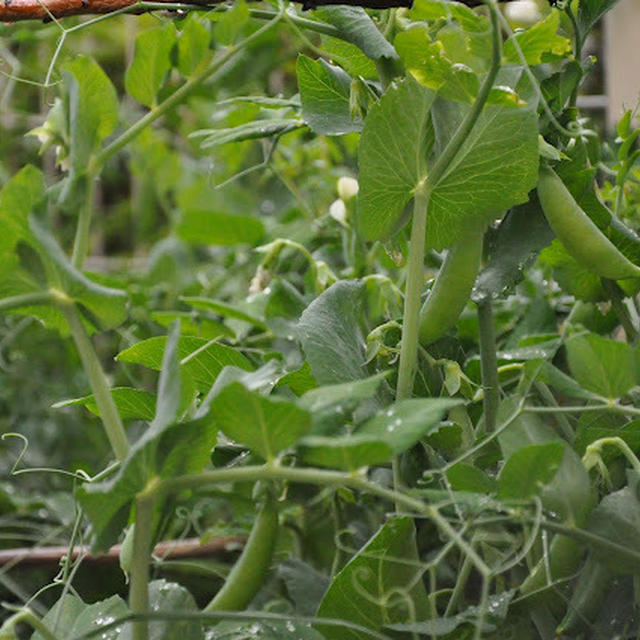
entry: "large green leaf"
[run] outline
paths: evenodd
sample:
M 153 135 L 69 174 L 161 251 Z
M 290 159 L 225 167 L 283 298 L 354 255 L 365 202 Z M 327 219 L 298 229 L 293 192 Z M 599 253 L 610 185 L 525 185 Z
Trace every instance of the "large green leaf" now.
M 540 489 L 555 477 L 564 456 L 564 450 L 562 442 L 551 442 L 540 444 L 532 444 L 518 449 L 506 462 L 500 473 L 498 495 L 499 499 L 522 499 L 537 495 Z
M 106 74 L 92 58 L 82 56 L 65 65 L 63 75 L 68 93 L 68 111 L 70 139 L 70 153 L 73 170 L 78 174 L 83 173 L 92 154 L 96 151 L 103 140 L 114 131 L 118 118 L 118 100 L 115 88 Z
M 181 336 L 178 345 L 178 352 L 184 372 L 191 377 L 199 390 L 207 392 L 225 366 L 233 366 L 246 370 L 251 370 L 252 366 L 246 358 L 237 350 L 205 339 L 188 336 Z M 161 336 L 144 340 L 121 352 L 116 356 L 116 360 L 139 364 L 160 371 L 167 337 Z
M 151 581 L 148 588 L 149 596 L 149 607 L 152 612 L 159 613 L 175 614 L 177 613 L 194 614 L 198 613 L 198 607 L 191 593 L 184 586 L 161 579 Z M 196 619 L 186 617 L 182 619 L 173 618 L 152 620 L 149 624 L 149 640 L 203 640 L 204 634 L 201 622 Z M 124 629 L 118 640 L 133 640 L 133 624 L 128 624 Z
M 432 42 L 426 26 L 418 25 L 398 34 L 395 40 L 395 46 L 405 65 L 417 81 L 424 86 L 437 91 L 444 97 L 451 100 L 459 100 L 467 102 L 472 102 L 476 95 L 480 84 L 478 76 L 471 68 L 462 64 L 455 64 L 446 56 L 442 42 L 438 41 Z
M 46 627 L 58 638 L 71 638 L 95 631 L 97 627 L 107 624 L 130 613 L 126 604 L 119 595 L 114 595 L 105 600 L 91 604 L 87 604 L 76 595 L 67 592 L 55 603 L 42 620 Z M 119 640 L 121 631 L 121 627 L 113 627 L 100 633 L 99 637 L 103 640 Z M 31 640 L 45 640 L 44 636 L 37 631 L 31 636 Z
M 392 45 L 388 42 L 362 7 L 352 6 L 324 6 L 315 10 L 313 14 L 323 21 L 333 25 L 338 29 L 342 38 L 361 49 L 366 55 L 373 60 L 384 58 L 394 59 L 398 57 Z
M 409 399 L 399 402 L 388 408 L 381 411 L 356 431 L 358 435 L 375 436 L 392 448 L 394 455 L 401 453 L 412 446 L 439 424 L 449 409 L 462 404 L 462 400 L 451 398 L 425 398 L 423 399 Z
M 434 140 L 429 112 L 436 94 L 412 80 L 406 80 L 391 87 L 383 96 L 378 104 L 372 107 L 366 119 L 358 150 L 359 174 L 358 211 L 359 226 L 367 240 L 383 239 L 389 236 L 397 227 L 404 208 L 411 198 L 414 190 L 426 174 L 426 159 Z
M 566 346 L 568 363 L 572 375 L 582 387 L 609 399 L 617 399 L 624 395 L 638 383 L 638 356 L 631 346 L 625 343 L 592 333 L 587 333 L 574 336 L 567 341 Z
M 367 377 L 365 349 L 365 343 L 359 326 L 360 310 L 362 306 L 364 287 L 362 281 L 340 281 L 334 284 L 308 306 L 302 314 L 298 326 L 298 334 L 313 376 L 319 384 L 326 385 L 353 381 Z
M 188 77 L 195 72 L 206 58 L 209 48 L 211 37 L 208 29 L 204 26 L 200 20 L 200 14 L 192 13 L 185 20 L 179 36 L 178 45 L 178 68 L 182 74 Z
M 374 631 L 379 631 L 388 624 L 409 622 L 429 618 L 430 609 L 422 580 L 422 569 L 418 561 L 413 518 L 401 517 L 388 520 L 383 526 L 334 578 L 317 612 L 317 616 L 345 620 L 359 624 Z M 316 624 L 317 628 L 334 640 L 369 640 L 369 634 L 346 627 L 338 628 Z M 389 597 L 395 593 L 405 594 L 402 598 Z M 407 607 L 406 598 L 410 598 L 413 606 Z
M 507 61 L 516 64 L 523 64 L 513 41 L 515 39 L 528 65 L 536 65 L 570 53 L 571 49 L 571 43 L 567 38 L 557 33 L 560 25 L 560 12 L 553 7 L 548 16 L 527 29 L 519 32 L 505 43 L 503 55 Z
M 2 258 L 0 265 L 0 275 L 12 275 L 17 265 L 17 258 L 14 254 L 14 248 L 18 241 L 30 238 L 31 234 L 29 227 L 29 216 L 41 203 L 45 194 L 44 178 L 41 171 L 32 165 L 26 165 L 6 182 L 0 191 L 0 223 L 2 230 L 0 237 L 0 254 Z
M 261 220 L 255 216 L 230 214 L 211 211 L 188 210 L 182 213 L 176 232 L 181 239 L 192 244 L 203 245 L 231 246 L 238 244 L 258 245 L 264 237 L 264 226 Z
M 536 114 L 531 110 L 489 105 L 485 108 L 462 146 L 435 187 L 430 197 L 427 220 L 427 238 L 429 245 L 437 249 L 449 247 L 466 234 L 473 221 L 491 221 L 511 207 L 528 201 L 530 191 L 538 182 L 538 130 Z M 455 103 L 437 99 L 431 111 L 436 140 L 436 157 L 443 150 L 470 106 L 459 102 Z
M 137 100 L 146 106 L 153 107 L 156 103 L 158 93 L 171 66 L 170 54 L 176 42 L 176 31 L 173 22 L 168 22 L 162 26 L 153 28 L 141 33 L 136 37 L 134 57 L 125 75 L 125 86 L 128 93 Z
M 321 59 L 315 61 L 308 57 L 301 54 L 297 58 L 296 70 L 304 120 L 311 130 L 319 134 L 338 135 L 361 130 L 363 125 L 362 120 L 358 117 L 353 117 L 351 112 L 350 101 L 351 77 L 339 67 L 330 64 Z
M 275 397 L 265 397 L 248 389 L 240 382 L 232 382 L 219 392 L 211 404 L 211 415 L 217 427 L 233 440 L 247 446 L 266 460 L 272 460 L 283 450 L 295 444 L 301 435 L 308 431 L 311 425 L 309 413 L 283 398 Z
M 637 496 L 637 492 L 628 486 L 604 497 L 600 503 L 591 514 L 588 527 L 590 532 L 619 545 L 623 549 L 634 549 L 637 553 L 640 536 L 640 503 Z M 631 560 L 623 551 L 619 552 L 594 545 L 593 549 L 596 557 L 614 571 L 624 574 L 637 574 L 640 570 L 640 562 Z

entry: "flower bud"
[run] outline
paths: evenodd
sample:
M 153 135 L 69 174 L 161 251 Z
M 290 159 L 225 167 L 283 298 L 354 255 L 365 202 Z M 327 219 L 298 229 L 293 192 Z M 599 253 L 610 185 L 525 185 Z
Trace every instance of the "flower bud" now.
M 337 187 L 338 194 L 340 198 L 343 202 L 347 202 L 354 197 L 358 192 L 359 187 L 356 179 L 347 176 L 343 176 L 338 180 Z

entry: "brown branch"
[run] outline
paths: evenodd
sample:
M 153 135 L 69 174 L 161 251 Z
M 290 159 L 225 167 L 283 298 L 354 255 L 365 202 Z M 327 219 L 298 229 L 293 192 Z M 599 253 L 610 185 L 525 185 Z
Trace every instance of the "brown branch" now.
M 153 551 L 153 555 L 169 560 L 203 557 L 233 551 L 247 540 L 244 536 L 216 537 L 203 545 L 198 538 L 168 541 L 157 544 Z M 65 546 L 54 547 L 26 548 L 19 548 L 0 550 L 0 567 L 8 564 L 15 565 L 28 566 L 57 565 L 69 552 L 69 548 Z M 74 562 L 82 555 L 84 563 L 101 564 L 112 564 L 118 562 L 121 545 L 116 545 L 103 554 L 92 554 L 87 547 L 81 546 L 74 547 L 71 553 L 71 558 Z
M 123 10 L 138 4 L 138 0 L 0 0 L 0 22 L 13 22 L 27 20 L 50 20 L 52 15 L 56 19 L 75 15 L 106 14 Z M 410 7 L 413 0 L 300 0 L 305 10 L 327 5 L 343 5 L 356 6 L 377 9 L 386 9 L 394 7 Z M 185 3 L 200 6 L 204 9 L 221 3 L 225 0 L 214 0 L 202 2 L 197 1 Z M 166 2 L 171 4 L 173 0 L 155 0 L 155 4 Z M 139 12 L 149 11 L 144 6 L 140 5 Z

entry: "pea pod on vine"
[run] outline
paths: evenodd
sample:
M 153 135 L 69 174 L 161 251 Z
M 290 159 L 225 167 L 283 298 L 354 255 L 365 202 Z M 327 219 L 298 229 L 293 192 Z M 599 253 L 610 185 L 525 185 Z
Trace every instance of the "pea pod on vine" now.
M 278 530 L 278 512 L 275 498 L 268 494 L 259 511 L 248 539 L 241 555 L 234 565 L 223 586 L 206 608 L 206 612 L 242 610 L 249 604 L 263 584 L 269 570 L 275 547 Z
M 441 267 L 440 271 L 428 296 L 420 311 L 420 343 L 426 346 L 442 337 L 453 327 L 469 299 L 480 265 L 483 247 L 483 232 L 476 232 L 469 235 L 450 249 Z
M 549 167 L 541 166 L 537 191 L 543 211 L 552 229 L 569 254 L 581 265 L 603 277 L 616 280 L 640 277 L 640 268 L 623 255 L 580 207 L 557 174 Z

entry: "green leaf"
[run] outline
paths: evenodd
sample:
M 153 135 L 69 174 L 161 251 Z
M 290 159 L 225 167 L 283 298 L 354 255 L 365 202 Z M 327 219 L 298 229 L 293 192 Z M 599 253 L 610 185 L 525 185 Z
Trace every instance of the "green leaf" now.
M 283 579 L 289 596 L 295 605 L 295 610 L 298 615 L 309 616 L 314 615 L 323 596 L 330 583 L 329 578 L 315 569 L 310 565 L 295 557 L 289 557 L 280 564 L 278 570 L 279 576 Z
M 189 210 L 182 213 L 176 232 L 181 239 L 192 244 L 200 245 L 231 246 L 239 244 L 247 244 L 251 246 L 257 246 L 263 239 L 265 231 L 262 221 L 254 216 L 229 214 L 210 211 Z
M 150 108 L 156 105 L 157 95 L 164 82 L 165 76 L 172 66 L 170 54 L 176 42 L 176 31 L 173 22 L 168 22 L 163 26 L 150 29 L 141 33 L 136 37 L 134 57 L 125 75 L 125 88 L 130 95 L 141 103 Z
M 321 59 L 315 61 L 302 54 L 297 58 L 296 71 L 302 106 L 302 114 L 305 122 L 314 133 L 330 135 L 340 135 L 362 129 L 363 124 L 360 118 L 352 116 L 350 105 L 350 95 L 351 79 L 349 75 L 340 68 L 332 65 Z
M 191 377 L 199 390 L 206 393 L 209 389 L 225 366 L 234 366 L 244 370 L 251 370 L 253 365 L 239 352 L 232 348 L 205 339 L 187 336 L 182 336 L 178 343 L 178 352 L 184 372 Z M 162 336 L 148 339 L 138 343 L 116 355 L 118 361 L 140 364 L 150 369 L 161 370 L 162 360 L 167 338 Z
M 219 429 L 236 442 L 246 445 L 266 460 L 272 460 L 283 450 L 294 445 L 302 434 L 309 430 L 311 423 L 309 413 L 301 409 L 291 402 L 278 397 L 265 397 L 249 390 L 239 382 L 232 382 L 219 392 L 211 404 L 211 415 Z
M 430 615 L 430 609 L 421 576 L 423 571 L 418 560 L 413 519 L 408 517 L 399 517 L 388 520 L 369 541 L 334 578 L 317 612 L 317 616 L 340 619 L 359 624 L 374 631 L 380 631 L 385 624 L 409 622 L 418 619 L 427 619 Z M 318 623 L 315 627 L 333 640 L 369 640 L 369 634 L 346 627 L 328 627 Z M 404 594 L 404 598 L 394 599 L 387 596 L 394 591 Z M 411 600 L 413 606 L 407 607 L 406 598 Z
M 18 265 L 14 250 L 16 244 L 21 240 L 27 240 L 32 236 L 29 227 L 29 216 L 41 203 L 45 195 L 45 188 L 44 179 L 41 171 L 32 165 L 26 165 L 6 182 L 0 191 L 0 223 L 2 230 L 0 237 L 0 253 L 3 257 L 0 263 L 0 273 L 3 277 L 14 274 Z
M 129 609 L 120 596 L 114 595 L 105 600 L 90 604 L 86 604 L 78 596 L 66 593 L 57 601 L 43 618 L 42 622 L 59 638 L 72 638 L 93 632 L 99 627 L 129 614 Z M 100 633 L 99 637 L 103 640 L 116 640 L 120 639 L 121 627 L 113 627 Z M 37 630 L 31 637 L 31 640 L 46 640 Z
M 388 375 L 387 371 L 364 379 L 332 385 L 327 385 L 313 388 L 304 394 L 298 401 L 299 406 L 312 413 L 321 412 L 339 405 L 343 408 L 355 408 L 360 402 L 374 397 L 382 382 Z
M 398 34 L 395 40 L 395 46 L 407 69 L 421 85 L 437 91 L 444 97 L 451 100 L 459 100 L 472 103 L 476 95 L 479 87 L 479 79 L 473 70 L 462 64 L 455 64 L 446 55 L 443 44 L 439 41 L 431 42 L 426 26 L 418 25 Z
M 196 71 L 209 52 L 210 36 L 209 30 L 200 22 L 198 13 L 193 13 L 188 16 L 180 33 L 178 41 L 178 69 L 184 76 L 189 77 Z
M 357 46 L 338 38 L 322 35 L 322 49 L 328 53 L 331 59 L 339 64 L 345 69 L 347 73 L 353 77 L 361 76 L 366 79 L 377 79 L 378 77 L 375 65 Z
M 540 253 L 539 260 L 540 264 L 550 266 L 553 270 L 553 277 L 563 290 L 581 300 L 586 301 L 600 301 L 606 298 L 600 277 L 596 274 L 578 263 L 566 250 L 557 238 Z
M 494 240 L 491 258 L 486 266 L 477 277 L 471 297 L 476 301 L 486 298 L 494 299 L 507 297 L 522 279 L 524 270 L 534 261 L 541 249 L 551 242 L 554 236 L 538 204 L 533 201 L 512 209 L 501 222 Z
M 471 464 L 463 462 L 459 462 L 446 470 L 446 477 L 453 491 L 460 491 L 487 494 L 495 492 L 497 487 L 496 481 L 477 467 Z
M 201 314 L 195 314 L 191 312 L 181 311 L 151 311 L 150 316 L 153 321 L 163 327 L 167 328 L 174 322 L 179 319 L 181 324 L 181 332 L 185 335 L 189 335 L 206 339 L 211 340 L 227 337 L 235 337 L 235 333 L 222 323 L 214 320 Z
M 581 386 L 572 378 L 551 364 L 550 362 L 537 360 L 531 360 L 525 364 L 525 372 L 530 375 L 535 375 L 535 379 L 550 385 L 558 392 L 569 397 L 587 400 L 596 400 L 597 396 L 593 393 L 585 389 Z
M 357 434 L 348 436 L 307 436 L 300 441 L 300 449 L 303 457 L 306 462 L 313 465 L 352 471 L 368 466 L 381 464 L 390 460 L 394 453 L 390 445 L 375 435 Z
M 559 515 L 561 519 L 579 525 L 585 522 L 586 517 L 593 506 L 593 496 L 589 476 L 580 458 L 569 445 L 558 437 L 552 427 L 541 419 L 539 415 L 525 412 L 513 420 L 507 429 L 501 432 L 498 438 L 504 459 L 509 460 L 523 448 L 533 445 L 552 443 L 558 443 L 563 447 L 564 453 L 556 474 L 542 489 L 539 493 L 542 503 L 545 507 Z M 504 421 L 518 405 L 518 396 L 513 396 L 503 402 L 499 408 L 498 423 Z
M 154 393 L 129 387 L 116 387 L 111 390 L 111 394 L 120 415 L 122 419 L 134 419 L 148 421 L 152 420 L 155 414 L 156 397 Z M 61 408 L 69 406 L 85 406 L 89 411 L 97 416 L 101 416 L 93 394 L 82 397 L 61 401 L 52 405 L 52 408 Z
M 584 333 L 572 337 L 566 343 L 568 365 L 572 375 L 581 386 L 599 395 L 612 400 L 622 397 L 633 387 L 638 383 L 638 357 L 632 347 L 626 343 L 591 333 Z
M 449 409 L 462 404 L 462 400 L 450 398 L 428 398 L 424 399 L 409 399 L 398 402 L 388 408 L 381 411 L 356 431 L 358 435 L 374 436 L 387 443 L 392 449 L 394 455 L 400 454 L 411 447 L 440 423 Z
M 223 45 L 231 45 L 235 40 L 249 20 L 250 16 L 249 8 L 245 0 L 236 0 L 233 6 L 221 14 L 215 25 L 214 34 L 216 40 Z
M 321 385 L 355 381 L 369 376 L 366 367 L 365 343 L 359 325 L 360 312 L 363 300 L 364 284 L 360 281 L 346 280 L 335 283 L 308 306 L 302 314 L 298 326 L 298 336 L 315 380 Z
M 637 542 L 640 537 L 640 505 L 636 493 L 631 487 L 627 487 L 605 496 L 597 507 L 592 512 L 589 521 L 588 530 L 592 533 L 619 545 L 624 549 L 632 549 L 637 551 Z M 640 570 L 640 562 L 633 560 L 626 555 L 594 544 L 592 548 L 596 557 L 608 567 L 617 573 L 626 574 L 637 574 Z
M 164 613 L 173 614 L 177 613 L 198 614 L 198 607 L 191 593 L 184 586 L 161 579 L 151 581 L 149 585 L 149 606 L 151 611 L 158 613 Z M 158 619 L 149 621 L 149 640 L 204 640 L 204 633 L 201 622 L 196 619 L 186 619 Z M 134 625 L 128 624 L 117 640 L 131 640 L 133 636 L 132 631 Z
M 268 329 L 267 325 L 259 318 L 246 312 L 237 306 L 202 297 L 185 296 L 180 299 L 187 304 L 195 308 L 210 311 L 222 317 L 242 321 L 264 330 Z
M 413 20 L 418 21 L 434 21 L 443 19 L 449 21 L 452 19 L 458 22 L 465 32 L 481 32 L 486 30 L 487 26 L 486 18 L 479 15 L 463 4 L 458 2 L 448 2 L 444 4 L 438 0 L 414 0 L 413 6 L 410 10 L 410 14 Z
M 529 109 L 518 109 L 490 105 L 485 108 L 468 137 L 431 194 L 427 218 L 427 237 L 429 245 L 437 249 L 447 248 L 466 235 L 470 225 L 477 221 L 488 222 L 501 215 L 505 210 L 529 200 L 529 192 L 538 182 L 538 127 L 536 114 Z M 443 149 L 470 106 L 462 103 L 453 103 L 438 99 L 432 109 L 432 114 L 437 150 Z
M 29 221 L 30 228 L 42 258 L 54 266 L 55 275 L 49 272 L 48 276 L 50 287 L 60 287 L 68 296 L 81 305 L 91 314 L 91 321 L 95 318 L 104 329 L 115 328 L 124 322 L 127 316 L 127 294 L 121 290 L 105 286 L 91 280 L 73 266 L 67 256 L 55 240 L 53 233 L 42 224 L 38 218 L 32 215 Z
M 528 65 L 535 65 L 550 61 L 546 58 L 561 58 L 571 52 L 571 43 L 569 39 L 557 33 L 560 25 L 560 12 L 553 7 L 548 16 L 527 29 L 516 33 L 514 37 L 521 50 Z M 512 39 L 508 39 L 504 46 L 503 53 L 506 61 L 516 64 L 523 64 Z
M 591 30 L 598 20 L 616 4 L 618 0 L 580 0 L 578 8 L 578 16 L 577 14 L 578 23 L 585 35 Z
M 207 129 L 195 131 L 188 136 L 191 137 L 205 137 L 201 144 L 202 149 L 210 148 L 233 142 L 237 142 L 245 140 L 279 136 L 302 127 L 303 123 L 300 120 L 292 118 L 272 118 L 256 120 L 231 128 Z
M 306 360 L 298 370 L 291 371 L 280 378 L 275 386 L 279 387 L 284 386 L 288 386 L 295 395 L 300 396 L 317 387 L 317 383 L 314 377 L 312 376 L 310 366 Z
M 543 486 L 547 484 L 555 477 L 564 455 L 564 448 L 561 442 L 551 442 L 544 444 L 534 444 L 523 447 L 508 458 L 498 478 L 499 483 L 498 498 L 503 499 L 524 499 L 538 494 Z
M 404 208 L 411 198 L 414 190 L 426 174 L 426 157 L 434 141 L 429 111 L 436 94 L 411 80 L 405 80 L 391 87 L 370 110 L 365 122 L 358 150 L 359 173 L 358 218 L 360 229 L 367 240 L 387 239 L 397 227 Z
M 114 131 L 118 118 L 118 100 L 115 88 L 106 74 L 92 58 L 81 56 L 64 66 L 63 78 L 68 92 L 68 111 L 72 167 L 78 175 L 85 171 L 91 155 L 98 149 L 101 142 Z
M 362 7 L 352 6 L 322 6 L 313 12 L 317 18 L 336 27 L 340 33 L 341 38 L 358 47 L 368 57 L 373 60 L 378 60 L 382 58 L 397 59 L 397 54 L 392 46 L 380 32 L 372 20 Z

